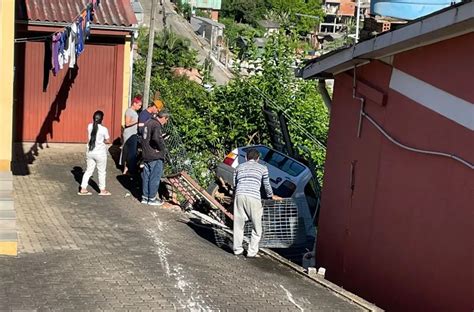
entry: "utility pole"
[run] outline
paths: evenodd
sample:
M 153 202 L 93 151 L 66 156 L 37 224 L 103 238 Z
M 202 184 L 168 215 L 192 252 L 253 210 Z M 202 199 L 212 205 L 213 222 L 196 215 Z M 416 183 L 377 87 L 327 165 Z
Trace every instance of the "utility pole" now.
M 163 18 L 162 16 L 163 22 L 163 29 L 166 30 L 167 22 L 166 8 L 163 2 L 161 2 L 162 6 L 162 12 Z
M 359 39 L 360 16 L 360 12 L 361 0 L 358 0 L 357 2 L 357 6 L 356 23 L 356 30 L 355 39 L 355 43 L 358 43 Z
M 149 104 L 150 82 L 151 75 L 152 61 L 154 44 L 155 24 L 155 18 L 156 4 L 157 0 L 152 0 L 151 14 L 150 19 L 149 34 L 149 38 L 147 58 L 146 68 L 145 81 L 143 99 L 143 104 L 146 108 Z

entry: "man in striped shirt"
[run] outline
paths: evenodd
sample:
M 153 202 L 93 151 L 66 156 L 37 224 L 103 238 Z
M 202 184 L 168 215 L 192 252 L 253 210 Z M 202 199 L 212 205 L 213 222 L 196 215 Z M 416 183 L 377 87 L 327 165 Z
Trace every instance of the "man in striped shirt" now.
M 251 147 L 247 152 L 247 162 L 238 165 L 234 173 L 235 196 L 234 203 L 234 215 L 233 250 L 235 255 L 239 255 L 243 253 L 242 243 L 243 241 L 245 221 L 250 219 L 253 225 L 250 244 L 247 253 L 247 257 L 256 257 L 258 252 L 259 242 L 262 235 L 262 220 L 263 210 L 260 191 L 263 184 L 267 198 L 279 199 L 273 192 L 269 180 L 267 167 L 258 163 L 259 157 L 259 151 Z

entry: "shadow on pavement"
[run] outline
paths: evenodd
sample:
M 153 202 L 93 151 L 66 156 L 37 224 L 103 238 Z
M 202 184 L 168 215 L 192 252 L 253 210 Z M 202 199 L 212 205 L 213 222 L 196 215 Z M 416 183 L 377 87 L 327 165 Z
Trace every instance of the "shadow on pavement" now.
M 73 174 L 75 181 L 79 184 L 78 189 L 79 190 L 80 189 L 80 185 L 82 181 L 82 178 L 84 174 L 82 167 L 76 166 L 75 165 L 71 171 L 72 175 Z M 95 180 L 90 179 L 88 185 L 92 187 L 95 191 L 99 193 L 100 191 L 98 184 L 94 181 Z
M 121 157 L 122 148 L 121 150 L 121 142 L 120 138 L 116 138 L 111 145 L 108 150 L 115 164 L 115 167 L 120 170 L 123 171 L 123 167 L 120 163 Z
M 61 121 L 61 113 L 66 110 L 70 91 L 78 74 L 79 69 L 77 66 L 74 68 L 69 68 L 65 75 L 55 98 L 52 102 L 49 111 L 44 119 L 41 127 L 37 135 L 34 143 L 27 152 L 23 151 L 23 147 L 20 145 L 21 150 L 16 149 L 14 152 L 14 159 L 19 160 L 13 167 L 13 175 L 30 175 L 28 164 L 32 164 L 39 157 L 40 151 L 48 147 L 48 140 L 52 140 L 55 136 L 55 124 Z M 16 114 L 22 114 L 24 107 L 23 98 L 20 98 Z M 23 129 L 23 119 L 16 119 L 16 129 Z M 45 80 L 43 83 L 43 91 L 45 92 L 49 82 Z M 49 77 L 49 68 L 45 72 L 45 78 Z M 17 134 L 21 140 L 23 134 Z M 47 54 L 44 59 L 48 59 Z
M 142 193 L 141 184 L 141 179 L 139 175 L 125 175 L 121 174 L 116 177 L 118 182 L 126 189 L 130 192 L 130 194 L 138 200 L 141 200 Z
M 233 254 L 232 245 L 232 240 L 227 234 L 216 228 L 211 227 L 207 225 L 203 225 L 200 220 L 201 219 L 195 218 L 190 218 L 190 221 L 186 222 L 189 227 L 194 230 L 196 234 L 213 244 L 227 252 Z

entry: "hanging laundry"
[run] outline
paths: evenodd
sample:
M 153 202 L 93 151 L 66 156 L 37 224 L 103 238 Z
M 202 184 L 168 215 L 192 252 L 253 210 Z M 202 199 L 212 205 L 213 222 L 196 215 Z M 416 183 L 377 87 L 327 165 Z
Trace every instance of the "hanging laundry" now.
M 82 23 L 82 29 L 83 33 L 82 40 L 83 46 L 85 46 L 86 37 L 86 33 L 87 15 L 87 9 L 81 13 Z
M 83 19 L 82 16 L 78 18 L 76 26 L 77 26 L 76 48 L 76 58 L 80 56 L 84 49 L 84 29 L 82 26 Z
M 52 54 L 47 56 L 47 62 L 45 59 L 45 74 L 49 71 L 50 67 L 55 77 L 64 64 L 69 64 L 69 68 L 74 68 L 77 62 L 77 57 L 84 51 L 85 45 L 85 40 L 89 38 L 91 31 L 91 27 L 95 14 L 95 10 L 100 4 L 100 0 L 89 0 L 86 9 L 83 10 L 74 22 L 70 25 L 65 27 L 63 31 L 54 33 L 54 34 L 46 39 L 46 43 Z M 47 85 L 47 81 L 43 87 L 45 89 Z
M 86 10 L 86 18 L 85 35 L 85 39 L 89 39 L 90 33 L 91 20 L 92 16 L 91 7 L 89 4 Z
M 55 75 L 59 72 L 60 68 L 58 56 L 59 56 L 60 40 L 62 33 L 55 33 L 52 37 L 52 57 L 53 71 L 53 75 Z
M 70 47 L 69 43 L 70 41 L 69 37 L 70 37 L 71 28 L 70 26 L 66 26 L 64 30 L 65 37 L 64 46 L 64 54 L 63 52 L 64 58 L 64 64 L 69 63 L 70 51 Z
M 65 62 L 64 52 L 65 46 L 65 32 L 62 32 L 60 37 L 59 40 L 58 59 L 59 68 L 62 69 Z
M 69 39 L 70 58 L 69 63 L 69 68 L 74 68 L 74 67 L 76 63 L 76 49 L 77 29 L 77 25 L 78 24 L 74 23 L 70 25 L 71 29 Z

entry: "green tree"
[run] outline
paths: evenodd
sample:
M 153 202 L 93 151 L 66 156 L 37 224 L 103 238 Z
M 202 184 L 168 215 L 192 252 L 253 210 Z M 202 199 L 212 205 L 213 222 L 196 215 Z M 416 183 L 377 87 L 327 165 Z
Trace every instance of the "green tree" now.
M 262 18 L 267 8 L 266 0 L 251 0 L 253 1 L 245 0 L 223 0 L 222 5 L 221 12 L 224 17 L 229 17 L 240 23 L 246 23 L 256 25 L 257 21 Z
M 281 14 L 289 14 L 290 21 L 295 25 L 297 33 L 307 33 L 313 31 L 315 28 L 321 21 L 324 15 L 324 14 L 321 8 L 321 0 L 267 0 L 269 5 L 274 12 Z M 314 17 L 300 16 L 295 14 L 301 14 L 308 15 Z
M 283 113 L 289 120 L 289 128 L 291 139 L 300 154 L 313 160 L 319 166 L 318 177 L 322 177 L 322 168 L 326 151 L 320 146 L 326 142 L 328 123 L 328 114 L 314 83 L 295 78 L 293 70 L 296 57 L 295 51 L 297 44 L 296 34 L 291 36 L 281 35 L 270 37 L 263 55 L 263 74 L 245 78 L 237 77 L 224 86 L 216 87 L 212 92 L 208 92 L 201 86 L 185 78 L 171 76 L 166 66 L 158 66 L 154 69 L 151 84 L 151 94 L 159 90 L 167 108 L 172 112 L 172 121 L 187 151 L 188 159 L 194 169 L 200 183 L 205 186 L 212 178 L 213 167 L 224 158 L 225 154 L 236 147 L 251 144 L 269 144 L 269 137 L 265 123 L 262 108 L 266 106 L 279 113 Z M 145 67 L 144 59 L 135 61 L 133 87 L 135 93 L 141 93 Z M 166 50 L 176 51 L 178 59 L 187 55 L 186 49 L 174 49 L 174 44 L 165 39 L 166 44 L 158 44 Z M 147 51 L 141 45 L 140 53 Z

